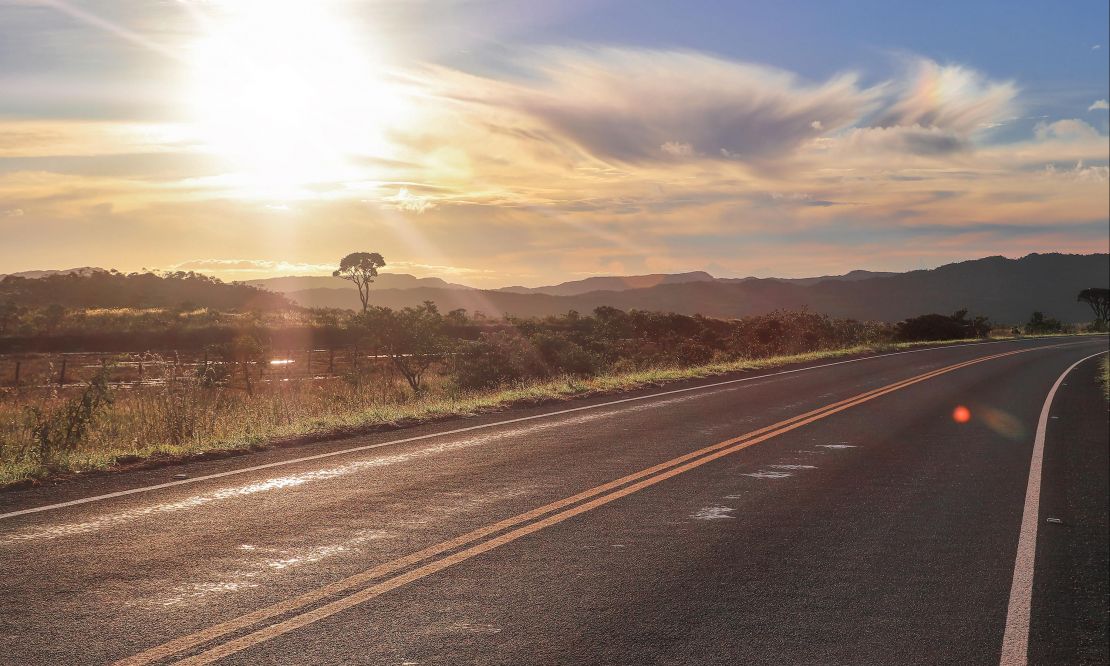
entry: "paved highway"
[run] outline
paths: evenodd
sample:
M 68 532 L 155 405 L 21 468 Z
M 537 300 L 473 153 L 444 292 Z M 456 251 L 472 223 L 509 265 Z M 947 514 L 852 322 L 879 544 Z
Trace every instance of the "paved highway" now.
M 344 664 L 939 664 L 1107 663 L 1108 412 L 1095 375 L 1104 337 L 1007 341 L 918 351 L 673 385 L 649 391 L 543 406 L 249 456 L 89 479 L 0 495 L 0 662 L 12 664 L 113 663 Z

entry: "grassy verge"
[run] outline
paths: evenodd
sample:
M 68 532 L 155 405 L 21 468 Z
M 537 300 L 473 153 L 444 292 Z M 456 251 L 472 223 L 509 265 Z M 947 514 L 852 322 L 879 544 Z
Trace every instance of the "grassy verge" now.
M 34 439 L 23 415 L 38 401 L 62 400 L 58 397 L 40 396 L 0 403 L 0 488 L 47 478 L 110 469 L 124 465 L 165 463 L 217 452 L 235 452 L 406 426 L 440 419 L 486 413 L 515 406 L 629 390 L 728 373 L 763 370 L 794 364 L 960 342 L 956 341 L 865 345 L 785 356 L 711 363 L 690 367 L 658 367 L 603 374 L 588 378 L 564 377 L 483 391 L 456 391 L 446 381 L 434 383 L 425 395 L 411 398 L 396 381 L 383 379 L 354 386 L 342 381 L 321 385 L 280 385 L 251 395 L 190 385 L 173 389 L 121 391 L 105 414 L 93 423 L 80 445 L 67 452 L 53 454 L 47 464 L 29 453 Z
M 1110 356 L 1103 356 L 1100 363 L 1099 377 L 1104 397 L 1104 399 L 1110 402 Z

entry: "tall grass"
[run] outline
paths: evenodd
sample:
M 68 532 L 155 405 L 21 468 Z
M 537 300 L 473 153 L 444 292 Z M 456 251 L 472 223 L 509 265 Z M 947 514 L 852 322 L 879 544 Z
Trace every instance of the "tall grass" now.
M 206 386 L 200 382 L 167 382 L 161 385 L 118 389 L 84 418 L 82 436 L 75 442 L 45 450 L 37 445 L 36 434 L 44 418 L 64 419 L 77 396 L 50 389 L 0 393 L 0 486 L 56 474 L 105 469 L 122 462 L 161 457 L 181 457 L 208 451 L 248 449 L 289 437 L 348 433 L 393 424 L 404 424 L 444 417 L 476 414 L 522 403 L 551 400 L 650 386 L 672 381 L 908 347 L 926 343 L 856 345 L 837 349 L 757 359 L 720 361 L 690 366 L 657 366 L 603 373 L 587 378 L 564 376 L 540 381 L 522 382 L 486 390 L 460 390 L 444 372 L 431 372 L 427 390 L 415 397 L 402 381 L 381 367 L 356 375 L 319 382 L 275 381 L 255 386 L 253 392 L 222 386 Z
M 1103 356 L 1100 363 L 1099 377 L 1102 388 L 1104 399 L 1110 402 L 1110 356 Z

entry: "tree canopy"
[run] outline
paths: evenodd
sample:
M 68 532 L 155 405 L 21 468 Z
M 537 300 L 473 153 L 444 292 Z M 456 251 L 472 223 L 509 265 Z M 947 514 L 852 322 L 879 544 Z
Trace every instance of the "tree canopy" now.
M 1088 303 L 1094 313 L 1097 324 L 1105 325 L 1110 315 L 1110 289 L 1102 288 L 1090 288 L 1080 291 L 1077 297 L 1078 301 Z
M 369 306 L 369 293 L 370 286 L 378 275 L 378 269 L 386 265 L 384 259 L 381 254 L 374 252 L 354 252 L 342 258 L 338 269 L 333 272 L 333 276 L 353 282 L 358 289 L 360 299 L 362 306 L 362 312 L 366 312 Z

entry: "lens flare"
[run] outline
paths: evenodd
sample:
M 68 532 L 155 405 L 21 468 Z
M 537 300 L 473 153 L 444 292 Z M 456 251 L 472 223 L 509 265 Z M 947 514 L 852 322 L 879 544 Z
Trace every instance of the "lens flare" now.
M 272 195 L 310 183 L 351 176 L 351 156 L 389 156 L 385 133 L 402 118 L 400 92 L 389 82 L 373 44 L 350 28 L 350 22 L 336 11 L 335 3 L 273 3 L 254 0 L 220 3 L 206 22 L 205 35 L 190 48 L 191 80 L 188 97 L 202 142 L 215 153 L 229 159 L 245 181 Z
M 961 423 L 961 424 L 969 422 L 971 418 L 971 411 L 965 406 L 959 405 L 952 411 L 952 419 L 957 423 Z

